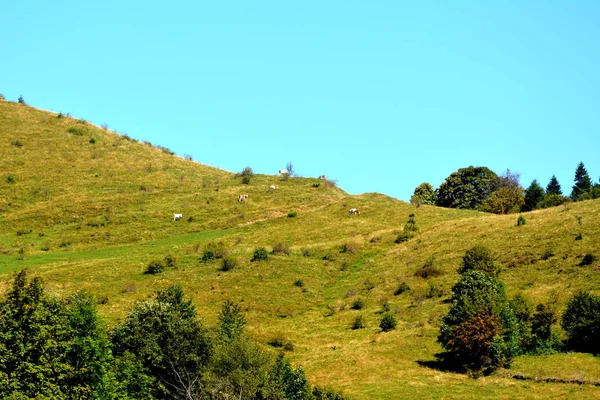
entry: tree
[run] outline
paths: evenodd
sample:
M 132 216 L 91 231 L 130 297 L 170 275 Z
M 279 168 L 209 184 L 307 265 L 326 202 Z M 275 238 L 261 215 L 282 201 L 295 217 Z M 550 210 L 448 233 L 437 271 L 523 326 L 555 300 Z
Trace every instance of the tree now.
M 232 340 L 240 336 L 246 323 L 245 317 L 243 315 L 239 306 L 230 300 L 226 300 L 223 305 L 219 316 L 220 324 L 220 329 L 219 333 L 221 340 Z
M 586 292 L 578 292 L 569 302 L 562 316 L 562 320 L 561 324 L 566 333 L 568 338 L 567 343 L 569 347 L 575 350 L 585 352 L 590 352 L 596 354 L 600 353 L 600 296 L 592 295 Z
M 513 187 L 503 186 L 491 194 L 482 204 L 483 211 L 498 214 L 507 214 L 519 211 L 525 202 L 524 198 L 523 191 L 520 187 Z
M 128 367 L 127 374 L 142 377 L 145 382 L 150 382 L 150 392 L 153 397 L 161 399 L 192 399 L 199 398 L 202 389 L 201 380 L 204 369 L 210 358 L 212 347 L 206 331 L 196 316 L 196 311 L 190 300 L 186 301 L 181 286 L 171 286 L 165 291 L 158 291 L 155 298 L 136 304 L 124 323 L 116 327 L 111 333 L 114 354 Z M 130 386 L 128 394 L 135 398 L 148 397 L 148 393 L 137 393 L 138 387 Z M 135 359 L 140 360 L 136 365 Z
M 497 175 L 492 171 L 486 167 L 476 167 L 470 166 L 466 168 L 462 168 L 448 176 L 437 190 L 438 200 L 437 204 L 442 207 L 457 208 L 475 209 L 479 208 L 483 201 L 487 199 L 499 186 L 499 180 Z
M 546 194 L 551 195 L 558 195 L 562 196 L 562 192 L 561 187 L 555 175 L 553 175 L 548 184 L 546 188 Z
M 111 362 L 110 350 L 90 296 L 83 292 L 72 296 L 67 303 L 44 294 L 42 280 L 36 277 L 28 281 L 27 272 L 23 270 L 15 274 L 12 285 L 0 303 L 0 398 L 54 398 L 59 399 L 74 398 L 83 399 L 107 397 L 111 389 L 109 370 Z
M 416 204 L 435 205 L 437 202 L 437 196 L 433 187 L 430 183 L 424 182 L 415 188 L 413 196 L 411 198 L 411 203 Z
M 494 260 L 493 256 L 490 250 L 483 246 L 477 245 L 466 251 L 462 264 L 458 271 L 460 275 L 470 271 L 482 271 L 494 276 L 498 275 L 500 271 Z
M 531 211 L 537 208 L 539 203 L 544 199 L 545 194 L 544 190 L 535 178 L 530 185 L 525 191 L 524 204 L 522 208 L 523 211 Z
M 575 177 L 574 179 L 575 183 L 572 189 L 571 198 L 574 200 L 582 200 L 587 199 L 592 188 L 592 182 L 584 165 L 583 162 L 580 162 L 577 167 L 575 173 Z
M 294 168 L 293 164 L 291 161 L 286 164 L 286 168 L 287 174 L 288 176 L 293 177 L 297 176 L 297 172 L 296 171 Z

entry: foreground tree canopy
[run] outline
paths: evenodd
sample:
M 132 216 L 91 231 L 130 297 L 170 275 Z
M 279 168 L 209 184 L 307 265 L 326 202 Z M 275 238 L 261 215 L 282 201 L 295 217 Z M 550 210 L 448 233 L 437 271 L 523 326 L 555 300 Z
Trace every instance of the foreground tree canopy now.
M 238 306 L 229 301 L 225 302 L 220 318 L 221 326 L 212 330 L 204 328 L 191 301 L 186 299 L 181 288 L 176 286 L 157 292 L 153 298 L 136 304 L 129 317 L 108 334 L 96 312 L 94 299 L 87 292 L 79 292 L 62 301 L 46 295 L 40 278 L 29 280 L 24 270 L 16 274 L 10 289 L 0 301 L 0 398 L 7 399 L 185 399 L 189 400 L 242 398 L 246 399 L 343 400 L 342 394 L 320 387 L 310 387 L 301 368 L 294 367 L 282 354 L 276 357 L 248 338 L 243 331 L 245 320 Z

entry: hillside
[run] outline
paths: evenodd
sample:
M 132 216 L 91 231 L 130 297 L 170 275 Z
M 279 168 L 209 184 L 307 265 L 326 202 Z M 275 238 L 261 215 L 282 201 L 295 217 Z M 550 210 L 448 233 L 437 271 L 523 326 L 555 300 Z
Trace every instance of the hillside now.
M 583 354 L 519 357 L 512 368 L 478 380 L 428 367 L 442 347 L 436 341 L 441 316 L 447 311 L 450 288 L 458 278 L 457 269 L 466 250 L 479 243 L 491 249 L 503 267 L 502 276 L 510 296 L 521 292 L 534 303 L 549 302 L 562 311 L 569 297 L 580 289 L 599 293 L 598 264 L 578 266 L 585 253 L 600 255 L 600 200 L 581 202 L 523 214 L 527 224 L 516 226 L 517 215 L 498 216 L 472 211 L 423 206 L 417 207 L 380 194 L 349 195 L 333 184 L 314 178 L 283 178 L 276 176 L 254 175 L 247 186 L 234 174 L 173 155 L 167 150 L 102 129 L 86 122 L 10 102 L 0 101 L 0 147 L 2 176 L 0 180 L 0 279 L 4 288 L 13 271 L 25 268 L 44 279 L 49 292 L 62 296 L 85 287 L 102 300 L 98 310 L 112 325 L 123 318 L 136 300 L 147 298 L 152 292 L 178 282 L 193 299 L 203 319 L 213 324 L 223 301 L 230 298 L 243 305 L 251 334 L 265 345 L 275 338 L 294 344 L 289 356 L 304 367 L 311 381 L 339 388 L 355 399 L 380 398 L 495 398 L 600 397 L 595 386 L 521 381 L 510 378 L 516 372 L 529 376 L 600 381 L 600 359 Z M 220 242 L 238 262 L 233 271 L 221 271 L 219 261 L 199 263 L 203 251 L 210 242 Z M 159 275 L 142 274 L 149 262 L 167 255 L 175 256 L 178 266 Z M 275 254 L 267 262 L 249 262 L 256 247 L 271 249 L 279 243 L 289 247 L 289 254 Z M 378 326 L 383 307 L 394 311 L 399 322 L 398 329 L 383 334 Z M 419 229 L 415 237 L 403 243 L 394 243 L 412 213 Z M 430 259 L 444 274 L 428 280 L 415 276 L 415 272 Z M 367 329 L 351 330 L 350 326 L 356 315 L 364 315 Z M 400 282 L 406 282 L 412 290 L 397 296 L 393 295 Z M 352 310 L 350 305 L 360 297 L 366 304 L 362 310 Z M 348 216 L 348 208 L 360 208 L 361 215 Z M 238 202 L 239 194 L 249 194 L 248 202 Z M 183 219 L 173 223 L 173 213 L 183 213 Z

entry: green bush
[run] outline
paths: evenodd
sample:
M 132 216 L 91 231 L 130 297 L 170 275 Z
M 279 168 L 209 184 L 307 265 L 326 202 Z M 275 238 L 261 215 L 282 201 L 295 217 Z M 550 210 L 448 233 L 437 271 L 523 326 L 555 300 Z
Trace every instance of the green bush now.
M 12 175 L 8 175 L 7 179 L 7 183 L 11 183 L 11 184 L 16 182 L 16 178 Z
M 410 286 L 405 282 L 401 282 L 394 293 L 395 296 L 401 295 L 403 293 L 411 290 Z
M 144 274 L 152 274 L 150 275 L 158 274 L 163 272 L 165 267 L 162 261 L 155 260 L 150 263 L 149 263 L 144 272 Z
M 517 226 L 520 226 L 525 225 L 526 221 L 524 217 L 521 215 L 520 215 L 517 220 Z
M 91 138 L 89 141 L 90 144 L 94 144 L 96 143 L 96 139 L 95 138 Z
M 246 185 L 250 184 L 250 176 L 243 176 L 241 180 L 242 185 L 243 184 L 247 184 Z
M 403 232 L 398 235 L 394 242 L 398 244 L 401 243 L 405 242 L 411 239 L 411 238 L 415 236 L 412 234 Z
M 586 292 L 578 292 L 569 302 L 562 316 L 562 320 L 561 325 L 567 334 L 567 344 L 569 348 L 577 351 L 588 352 L 596 354 L 600 353 L 600 296 L 593 295 Z
M 66 131 L 74 135 L 79 136 L 83 136 L 84 133 L 83 130 L 77 127 L 69 127 Z
M 261 247 L 262 248 L 255 248 L 253 256 L 251 260 L 250 259 L 251 262 L 262 261 L 268 261 L 269 257 L 268 253 L 265 248 Z
M 296 286 L 299 287 L 303 287 L 304 285 L 304 283 L 302 279 L 299 279 L 294 282 L 295 287 Z
M 362 329 L 366 327 L 364 317 L 361 315 L 360 315 L 355 318 L 353 323 L 351 327 L 352 330 Z
M 290 218 L 298 217 L 296 216 L 299 214 L 295 211 L 291 211 L 286 215 Z
M 301 251 L 303 257 L 311 257 L 313 254 L 313 252 L 309 249 L 303 248 Z
M 583 237 L 581 233 L 579 233 L 575 236 L 575 240 L 577 241 L 582 240 Z
M 586 253 L 579 264 L 579 266 L 585 266 L 592 265 L 597 259 L 597 257 L 591 253 Z
M 397 324 L 396 320 L 393 314 L 389 313 L 385 313 L 387 314 L 384 314 L 380 322 L 379 327 L 381 328 L 383 332 L 387 332 L 392 330 L 396 328 Z
M 463 258 L 463 262 L 458 271 L 461 274 L 473 270 L 482 271 L 494 276 L 499 274 L 500 270 L 497 266 L 489 249 L 483 246 L 474 246 L 468 250 Z
M 237 260 L 233 258 L 229 257 L 226 257 L 222 259 L 221 266 L 221 270 L 224 271 L 229 271 L 233 269 L 237 266 Z
M 435 266 L 435 259 L 432 255 L 425 264 L 420 268 L 416 271 L 414 275 L 426 279 L 443 275 L 444 273 L 443 271 Z
M 364 308 L 365 306 L 365 301 L 361 298 L 356 298 L 352 303 L 350 308 L 355 310 L 359 310 Z
M 17 100 L 19 104 L 27 105 L 26 104 L 26 103 L 22 95 L 21 94 L 18 98 L 18 100 Z

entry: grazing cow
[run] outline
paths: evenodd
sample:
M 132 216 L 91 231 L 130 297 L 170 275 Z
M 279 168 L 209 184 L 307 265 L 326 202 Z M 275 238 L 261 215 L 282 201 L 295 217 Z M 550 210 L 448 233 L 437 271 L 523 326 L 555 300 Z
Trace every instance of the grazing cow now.
M 173 214 L 173 222 L 180 220 L 183 218 L 183 214 Z
M 317 178 L 319 179 L 327 180 L 327 175 L 322 175 Z
M 278 189 L 278 185 L 272 185 L 271 184 L 270 189 L 274 189 L 272 190 L 277 189 Z
M 241 194 L 240 196 L 239 194 L 238 201 L 241 202 L 248 200 L 248 195 L 246 194 Z
M 353 208 L 349 210 L 349 215 L 359 215 L 360 213 L 359 209 Z
M 284 175 L 289 174 L 287 170 L 279 170 L 279 175 Z

